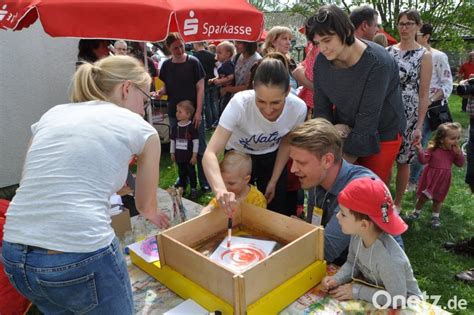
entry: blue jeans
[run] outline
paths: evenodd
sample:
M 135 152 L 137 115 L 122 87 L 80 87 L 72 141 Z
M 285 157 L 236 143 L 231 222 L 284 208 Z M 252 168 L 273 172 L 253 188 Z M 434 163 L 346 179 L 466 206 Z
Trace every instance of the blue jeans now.
M 3 255 L 5 272 L 10 281 L 18 291 L 37 306 L 42 313 L 49 314 L 133 314 L 133 300 L 130 282 L 125 261 L 120 249 L 118 241 L 116 237 L 110 245 L 91 253 L 61 253 L 49 254 L 46 249 L 3 241 Z
M 423 170 L 423 165 L 419 162 L 418 157 L 415 157 L 410 167 L 410 174 L 409 183 L 415 184 L 417 183 L 422 170 Z M 422 135 L 422 139 L 421 144 L 425 149 L 427 145 L 429 140 L 430 140 L 431 132 L 427 119 L 425 119 L 423 126 Z
M 205 88 L 204 99 L 204 103 L 203 101 L 204 108 L 206 127 L 210 128 L 214 122 L 216 122 L 219 118 L 219 113 L 217 109 L 216 98 L 216 86 L 214 85 L 210 85 Z

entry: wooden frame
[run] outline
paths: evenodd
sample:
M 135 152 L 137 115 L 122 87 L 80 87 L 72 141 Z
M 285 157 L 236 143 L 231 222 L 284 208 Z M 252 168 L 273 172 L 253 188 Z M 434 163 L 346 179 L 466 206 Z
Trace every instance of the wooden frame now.
M 241 225 L 270 236 L 285 245 L 252 267 L 241 273 L 234 272 L 216 263 L 194 249 L 200 243 L 224 232 L 227 226 L 227 218 L 223 211 L 216 210 L 192 219 L 165 231 L 158 235 L 159 254 L 161 266 L 168 266 L 179 273 L 234 307 L 234 314 L 245 314 L 247 307 L 277 287 L 281 285 L 317 260 L 323 260 L 323 229 L 297 219 L 292 218 L 247 204 L 242 204 L 234 214 L 233 221 L 235 227 Z

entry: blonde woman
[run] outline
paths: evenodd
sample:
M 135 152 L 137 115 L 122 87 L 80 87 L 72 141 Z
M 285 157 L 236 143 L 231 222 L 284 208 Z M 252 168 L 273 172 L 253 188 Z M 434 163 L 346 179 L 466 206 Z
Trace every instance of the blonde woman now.
M 290 74 L 296 69 L 297 65 L 294 59 L 292 59 L 289 53 L 291 46 L 292 34 L 291 30 L 287 27 L 283 26 L 275 26 L 268 31 L 265 41 L 262 48 L 263 55 L 264 57 L 272 52 L 278 52 L 286 56 L 288 60 L 289 70 Z M 294 89 L 298 87 L 297 81 L 290 75 L 290 84 L 292 91 L 296 93 Z
M 152 80 L 139 61 L 129 56 L 110 56 L 93 63 L 86 63 L 80 66 L 73 77 L 71 103 L 54 106 L 41 117 L 31 128 L 33 134 L 27 154 L 21 184 L 9 208 L 4 229 L 3 255 L 6 274 L 19 292 L 35 304 L 42 313 L 134 314 L 131 286 L 126 264 L 117 239 L 111 226 L 108 212 L 110 196 L 121 188 L 126 180 L 129 162 L 133 155 L 138 157 L 138 166 L 136 180 L 136 206 L 140 213 L 159 227 L 168 227 L 168 218 L 157 208 L 156 191 L 159 171 L 160 143 L 156 130 L 143 119 L 145 108 L 149 103 L 148 88 Z

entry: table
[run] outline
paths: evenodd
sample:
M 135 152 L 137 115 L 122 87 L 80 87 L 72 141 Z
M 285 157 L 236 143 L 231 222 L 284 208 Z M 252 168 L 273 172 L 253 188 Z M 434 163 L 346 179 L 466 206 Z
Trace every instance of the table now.
M 280 312 L 281 315 L 326 314 L 366 314 L 370 313 L 383 314 L 441 314 L 450 314 L 438 307 L 435 307 L 425 302 L 421 302 L 416 305 L 416 309 L 409 309 L 401 311 L 387 311 L 377 310 L 372 304 L 362 301 L 352 301 L 340 302 L 334 299 L 320 290 L 319 285 L 310 290 L 296 301 Z M 128 269 L 132 285 L 135 307 L 135 314 L 150 315 L 162 314 L 172 308 L 185 301 L 156 280 L 134 265 L 130 263 L 130 259 L 127 257 Z M 157 195 L 159 206 L 162 210 L 170 213 L 172 208 L 171 198 L 166 191 L 162 189 L 157 189 Z M 188 219 L 198 215 L 203 206 L 183 198 L 183 203 L 187 211 Z M 338 267 L 333 265 L 328 265 L 327 271 L 330 275 L 336 273 Z M 157 232 L 156 228 L 151 224 L 146 227 L 148 231 Z M 134 218 L 132 218 L 132 227 L 134 222 Z

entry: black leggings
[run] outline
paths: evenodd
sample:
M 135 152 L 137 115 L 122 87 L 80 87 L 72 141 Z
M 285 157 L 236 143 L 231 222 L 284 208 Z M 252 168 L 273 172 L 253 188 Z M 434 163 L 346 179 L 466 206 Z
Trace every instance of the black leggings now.
M 271 153 L 260 155 L 251 155 L 252 159 L 252 175 L 251 182 L 255 184 L 259 190 L 264 194 L 268 183 L 270 181 L 275 163 L 278 150 Z M 295 214 L 293 209 L 287 209 L 286 204 L 287 176 L 286 164 L 276 184 L 274 199 L 267 206 L 267 208 L 276 212 L 289 216 Z

